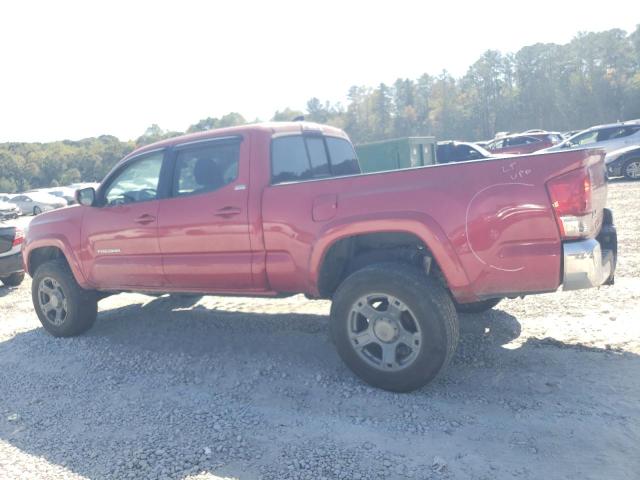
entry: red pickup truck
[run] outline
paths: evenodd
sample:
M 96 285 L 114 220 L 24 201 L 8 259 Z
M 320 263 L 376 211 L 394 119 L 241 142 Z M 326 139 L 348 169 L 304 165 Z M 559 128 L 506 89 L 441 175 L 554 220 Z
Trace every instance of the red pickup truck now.
M 81 189 L 75 194 L 79 205 L 45 213 L 32 220 L 23 249 L 24 268 L 32 277 L 33 305 L 44 327 L 54 336 L 73 336 L 88 330 L 96 319 L 97 301 L 105 295 L 125 291 L 156 293 L 191 293 L 274 297 L 302 293 L 311 298 L 332 299 L 330 332 L 341 357 L 360 376 L 372 385 L 395 391 L 409 391 L 430 382 L 451 360 L 458 338 L 457 311 L 479 311 L 493 307 L 502 298 L 598 286 L 613 282 L 616 257 L 616 234 L 610 211 L 605 209 L 606 191 L 602 151 L 584 150 L 421 167 L 362 175 L 350 140 L 341 130 L 308 122 L 261 124 L 222 129 L 174 138 L 138 149 L 118 163 L 97 189 Z

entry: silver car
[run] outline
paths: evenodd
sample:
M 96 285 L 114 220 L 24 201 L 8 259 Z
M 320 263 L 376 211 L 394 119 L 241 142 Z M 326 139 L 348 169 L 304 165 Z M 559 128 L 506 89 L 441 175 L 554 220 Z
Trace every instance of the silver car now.
M 632 145 L 640 145 L 640 120 L 631 120 L 633 121 L 621 122 L 613 124 L 595 126 L 581 132 L 556 145 L 536 153 L 559 151 L 568 149 L 587 148 L 599 148 L 604 149 L 607 153 Z
M 67 206 L 67 202 L 65 200 L 46 193 L 38 192 L 33 192 L 31 193 L 25 193 L 17 195 L 11 198 L 10 202 L 16 204 L 20 209 L 22 213 L 26 215 L 30 214 L 37 215 L 43 212 Z

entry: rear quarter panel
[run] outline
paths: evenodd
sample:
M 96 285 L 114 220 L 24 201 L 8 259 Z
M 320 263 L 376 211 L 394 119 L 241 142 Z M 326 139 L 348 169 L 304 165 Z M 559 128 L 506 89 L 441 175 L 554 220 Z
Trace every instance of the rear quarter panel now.
M 441 267 L 451 290 L 458 300 L 471 301 L 484 297 L 552 291 L 559 287 L 561 275 L 561 242 L 545 185 L 549 179 L 590 162 L 602 161 L 600 151 L 582 150 L 424 167 L 391 172 L 269 186 L 264 189 L 262 209 L 268 276 L 272 288 L 277 291 L 317 293 L 317 278 L 322 259 L 331 244 L 341 238 L 366 232 L 399 231 L 414 233 L 424 241 Z M 334 205 L 332 214 L 312 215 L 319 198 Z

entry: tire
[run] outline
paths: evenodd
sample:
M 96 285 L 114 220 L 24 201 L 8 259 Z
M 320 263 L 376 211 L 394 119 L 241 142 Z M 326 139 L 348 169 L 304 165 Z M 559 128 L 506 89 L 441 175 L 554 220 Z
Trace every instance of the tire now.
M 489 310 L 495 307 L 502 299 L 500 298 L 496 298 L 469 303 L 460 304 L 454 300 L 453 301 L 456 309 L 458 313 L 481 313 L 485 311 Z
M 632 158 L 626 161 L 622 169 L 622 172 L 625 178 L 629 180 L 640 180 L 640 158 Z
M 361 378 L 372 386 L 395 392 L 409 392 L 424 386 L 435 378 L 450 362 L 458 342 L 459 331 L 457 315 L 451 299 L 445 289 L 435 280 L 414 267 L 399 263 L 381 263 L 362 268 L 345 279 L 336 291 L 331 308 L 330 333 L 340 357 Z M 372 316 L 377 316 L 376 312 L 387 313 L 372 321 L 358 310 L 363 309 Z M 386 357 L 392 359 L 392 363 L 386 363 L 383 348 L 392 353 Z M 353 337 L 361 338 L 364 332 L 366 337 L 363 343 Z M 378 298 L 386 298 L 376 306 Z M 417 346 L 407 347 L 413 341 Z M 361 332 L 355 323 L 364 328 Z M 394 317 L 399 312 L 399 322 Z M 405 343 L 401 338 L 410 338 Z
M 42 209 L 39 207 L 38 206 L 34 206 L 33 211 L 33 215 L 36 216 L 42 213 Z
M 20 285 L 23 281 L 25 277 L 25 273 L 23 272 L 17 272 L 5 277 L 0 278 L 0 281 L 6 286 L 15 287 Z
M 44 328 L 52 335 L 56 337 L 69 337 L 79 335 L 91 328 L 97 318 L 97 297 L 96 292 L 82 289 L 77 283 L 65 260 L 57 259 L 42 264 L 35 272 L 32 283 L 32 299 L 35 310 Z M 60 306 L 59 311 L 54 307 Z

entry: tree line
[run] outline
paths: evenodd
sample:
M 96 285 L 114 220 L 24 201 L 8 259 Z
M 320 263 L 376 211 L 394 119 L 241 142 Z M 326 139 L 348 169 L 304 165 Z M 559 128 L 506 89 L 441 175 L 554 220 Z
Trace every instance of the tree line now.
M 480 140 L 492 138 L 497 131 L 520 131 L 533 128 L 564 131 L 585 128 L 595 124 L 640 118 L 640 24 L 631 34 L 619 29 L 579 34 L 568 44 L 537 44 L 524 47 L 514 54 L 488 50 L 458 79 L 446 71 L 436 75 L 425 74 L 416 79 L 397 79 L 391 86 L 381 82 L 377 87 L 354 86 L 349 89 L 347 104 L 324 102 L 314 97 L 308 101 L 304 112 L 286 108 L 275 112 L 272 121 L 291 120 L 303 114 L 306 120 L 330 124 L 345 130 L 355 143 L 413 135 L 434 135 L 439 139 Z M 62 141 L 47 143 L 0 143 L 0 192 L 13 192 L 85 181 L 99 181 L 117 161 L 135 148 L 171 136 L 248 123 L 240 113 L 233 112 L 218 118 L 205 118 L 188 127 L 185 132 L 167 131 L 154 123 L 137 140 L 121 141 L 113 136 L 107 135 L 75 141 Z

